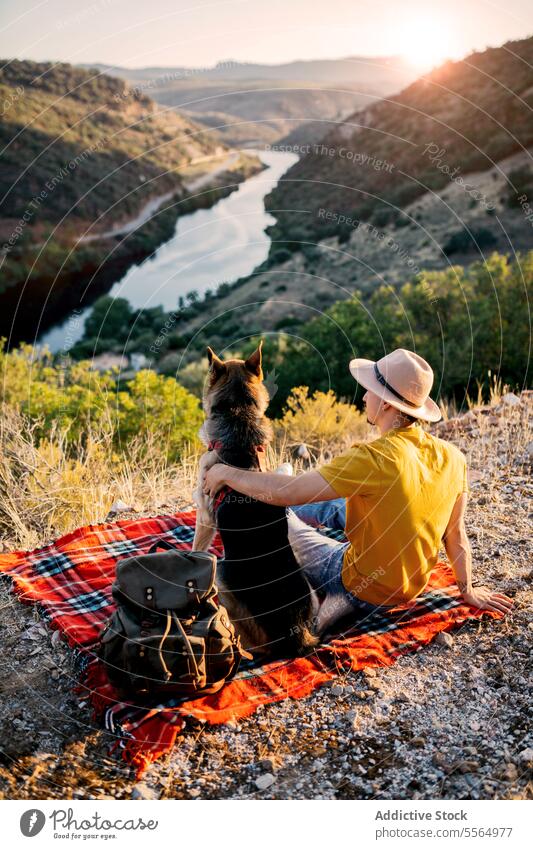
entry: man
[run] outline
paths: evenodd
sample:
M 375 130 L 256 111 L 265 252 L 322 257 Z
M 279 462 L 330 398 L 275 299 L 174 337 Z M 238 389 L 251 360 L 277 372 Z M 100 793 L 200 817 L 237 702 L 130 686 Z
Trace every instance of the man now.
M 363 398 L 368 422 L 378 428 L 381 436 L 373 442 L 357 444 L 329 464 L 295 477 L 244 470 L 215 463 L 205 475 L 204 490 L 213 496 L 224 484 L 250 497 L 288 507 L 289 538 L 298 561 L 314 587 L 324 596 L 316 621 L 319 634 L 326 632 L 337 620 L 353 611 L 362 616 L 380 607 L 393 606 L 416 598 L 425 588 L 443 542 L 464 601 L 475 607 L 504 612 L 511 610 L 512 600 L 504 594 L 472 586 L 471 553 L 464 522 L 468 488 L 465 456 L 455 446 L 422 430 L 419 421 L 436 422 L 442 417 L 439 408 L 430 397 L 434 374 L 428 363 L 415 353 L 398 348 L 375 363 L 365 359 L 353 359 L 349 365 L 351 374 L 367 391 Z M 344 529 L 348 542 L 342 543 L 326 538 L 315 529 L 318 524 Z

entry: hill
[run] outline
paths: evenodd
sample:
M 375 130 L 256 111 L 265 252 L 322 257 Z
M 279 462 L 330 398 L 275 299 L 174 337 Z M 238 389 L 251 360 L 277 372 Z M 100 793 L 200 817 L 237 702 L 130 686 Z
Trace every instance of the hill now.
M 58 224 L 67 213 L 71 228 L 91 223 L 101 215 L 115 222 L 137 211 L 142 202 L 152 195 L 182 188 L 183 182 L 180 170 L 192 160 L 220 152 L 207 133 L 173 111 L 162 112 L 153 101 L 121 80 L 104 75 L 95 75 L 76 67 L 64 64 L 21 62 L 7 62 L 0 73 L 0 94 L 4 102 L 14 101 L 3 117 L 0 139 L 5 148 L 0 186 L 3 218 L 17 219 L 23 216 L 29 200 L 39 193 L 62 167 L 75 174 L 75 180 L 63 178 L 60 190 L 49 190 L 43 210 L 36 212 L 26 231 L 45 218 L 48 224 Z M 69 162 L 81 156 L 74 168 L 69 168 Z
M 250 146 L 274 143 L 297 129 L 302 142 L 317 141 L 328 131 L 333 123 L 378 98 L 398 91 L 414 78 L 414 70 L 398 57 L 348 57 L 336 60 L 300 61 L 275 65 L 264 65 L 253 63 L 222 62 L 211 68 L 151 68 L 131 69 L 95 64 L 94 68 L 123 78 L 164 105 L 174 107 L 214 130 L 222 140 L 229 144 Z
M 533 37 L 470 56 L 462 62 L 448 63 L 410 86 L 396 97 L 385 99 L 345 121 L 290 169 L 267 199 L 268 209 L 277 220 L 268 231 L 272 238 L 270 257 L 253 275 L 223 289 L 215 300 L 197 305 L 204 337 L 194 336 L 195 343 L 212 333 L 212 341 L 235 347 L 242 309 L 249 325 L 256 331 L 298 333 L 299 325 L 358 291 L 365 299 L 382 286 L 393 286 L 395 291 L 424 271 L 446 271 L 454 277 L 453 267 L 485 262 L 493 251 L 510 256 L 531 249 L 533 180 L 531 161 L 533 138 Z M 199 328 L 199 319 L 194 315 L 182 329 L 187 333 Z M 498 284 L 496 280 L 491 297 L 497 311 Z M 523 292 L 532 285 L 528 270 Z
M 316 241 L 332 234 L 348 239 L 354 220 L 373 221 L 381 225 L 388 223 L 410 223 L 402 210 L 427 191 L 436 191 L 469 174 L 489 170 L 502 159 L 525 150 L 533 143 L 533 37 L 472 54 L 461 62 L 449 62 L 418 80 L 396 96 L 382 100 L 351 116 L 333 130 L 289 171 L 267 200 L 267 206 L 278 221 L 272 230 L 272 238 L 297 243 L 303 240 Z M 342 216 L 352 219 L 352 224 L 338 219 Z
M 143 258 L 154 246 L 171 233 L 179 210 L 176 206 L 146 224 L 110 253 L 110 244 L 75 244 L 80 236 L 104 232 L 134 218 L 148 204 L 161 197 L 187 199 L 187 171 L 218 169 L 229 151 L 207 131 L 172 110 L 165 110 L 122 80 L 68 65 L 13 60 L 4 63 L 0 75 L 0 97 L 5 107 L 0 132 L 2 148 L 0 242 L 3 246 L 0 282 L 5 308 L 0 325 L 0 333 L 14 333 L 14 338 L 32 338 L 32 315 L 38 318 L 45 303 L 49 306 L 42 319 L 44 326 L 69 310 L 67 301 L 79 293 L 80 274 L 87 276 L 97 269 L 100 278 Z M 15 316 L 19 294 L 31 274 L 25 295 L 26 316 Z M 260 164 L 251 160 L 234 164 L 235 181 L 239 180 L 239 169 L 260 169 Z M 91 287 L 90 297 L 109 284 L 102 279 Z M 68 283 L 76 283 L 76 292 Z

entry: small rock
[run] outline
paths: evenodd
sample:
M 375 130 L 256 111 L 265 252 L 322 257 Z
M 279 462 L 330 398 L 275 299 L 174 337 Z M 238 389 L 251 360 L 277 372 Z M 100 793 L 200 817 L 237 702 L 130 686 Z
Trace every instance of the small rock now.
M 275 469 L 276 473 L 290 476 L 294 476 L 294 469 L 292 463 L 288 462 L 283 463 Z
M 518 777 L 518 772 L 517 768 L 515 764 L 509 761 L 505 766 L 503 773 L 505 779 L 511 782 L 516 781 Z
M 448 633 L 444 631 L 440 631 L 435 638 L 435 642 L 448 648 L 452 648 L 454 645 L 454 640 L 452 636 Z
M 433 763 L 437 766 L 443 769 L 446 765 L 446 759 L 445 755 L 441 752 L 436 752 L 434 756 L 433 757 Z
M 334 685 L 331 689 L 331 693 L 335 696 L 342 696 L 344 692 L 344 690 L 342 686 L 338 685 Z
M 375 669 L 371 667 L 364 669 L 363 672 L 364 676 L 368 679 L 373 678 L 375 678 L 377 674 Z
M 296 455 L 299 459 L 306 460 L 310 460 L 310 455 L 307 446 L 303 443 L 298 446 L 296 453 Z
M 36 628 L 28 631 L 23 635 L 23 639 L 28 639 L 33 641 L 37 641 L 41 638 Z
M 265 773 L 257 778 L 255 781 L 257 788 L 262 791 L 268 789 L 275 781 L 275 777 L 270 773 Z
M 133 511 L 135 507 L 128 505 L 123 501 L 119 499 L 113 503 L 109 510 L 108 515 L 113 515 L 125 512 Z
M 52 646 L 56 647 L 60 644 L 62 640 L 62 636 L 60 631 L 58 630 L 54 630 L 51 636 L 51 640 Z
M 411 745 L 416 748 L 424 748 L 426 743 L 426 741 L 424 737 L 418 736 L 420 737 L 416 737 L 411 740 Z
M 501 401 L 505 406 L 513 407 L 521 404 L 521 400 L 516 394 L 511 392 L 512 393 L 507 393 L 502 396 Z
M 153 789 L 144 783 L 139 783 L 134 786 L 131 795 L 131 799 L 146 800 L 154 800 L 159 799 L 159 794 Z
M 268 772 L 273 772 L 273 771 L 275 767 L 274 762 L 271 758 L 266 758 L 259 761 L 259 767 L 267 771 Z
M 533 762 L 533 748 L 529 747 L 521 751 L 518 756 L 519 763 L 526 763 Z
M 192 788 L 187 792 L 189 792 L 189 796 L 192 798 L 198 798 L 201 794 L 201 790 L 198 788 Z
M 475 772 L 479 769 L 479 763 L 474 760 L 461 760 L 456 765 L 456 770 L 462 774 L 465 774 Z
M 409 703 L 411 701 L 410 697 L 406 692 L 402 691 L 398 693 L 394 699 L 395 702 L 405 703 Z

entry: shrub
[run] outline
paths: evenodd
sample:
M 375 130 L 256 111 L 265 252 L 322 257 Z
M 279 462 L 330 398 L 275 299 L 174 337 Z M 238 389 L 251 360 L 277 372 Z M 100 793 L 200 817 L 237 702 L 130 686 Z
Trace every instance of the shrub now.
M 149 369 L 141 371 L 119 388 L 115 373 L 109 372 L 102 374 L 92 369 L 89 361 L 71 362 L 67 359 L 54 367 L 49 353 L 36 355 L 31 345 L 24 345 L 8 353 L 0 349 L 0 363 L 3 379 L 3 404 L 11 408 L 16 409 L 32 423 L 36 440 L 47 438 L 59 428 L 66 447 L 74 447 L 92 438 L 110 437 L 115 445 L 124 449 L 135 436 L 146 437 L 150 434 L 157 436 L 162 454 L 176 460 L 183 451 L 196 442 L 202 416 L 198 400 L 173 378 L 159 375 Z
M 528 167 L 523 167 L 511 171 L 508 176 L 509 182 L 507 188 L 507 195 L 506 202 L 509 208 L 513 208 L 520 207 L 520 201 L 517 199 L 525 194 L 530 199 L 533 195 L 533 170 Z
M 275 421 L 276 437 L 283 438 L 290 445 L 294 446 L 304 443 L 318 457 L 326 452 L 335 453 L 345 450 L 356 440 L 364 440 L 369 434 L 366 418 L 352 405 L 338 400 L 332 390 L 326 392 L 316 391 L 310 395 L 308 386 L 300 386 L 294 388 L 287 400 L 286 409 L 281 418 Z
M 443 247 L 443 252 L 448 256 L 457 253 L 465 253 L 476 249 L 481 250 L 495 245 L 497 240 L 493 233 L 486 228 L 482 227 L 469 231 L 465 228 L 452 234 Z

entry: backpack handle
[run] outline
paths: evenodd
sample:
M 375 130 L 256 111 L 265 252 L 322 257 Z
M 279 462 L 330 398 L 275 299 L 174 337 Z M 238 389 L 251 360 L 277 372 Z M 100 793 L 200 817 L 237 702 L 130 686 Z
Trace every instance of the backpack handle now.
M 169 550 L 178 550 L 177 546 L 173 545 L 165 539 L 160 539 L 153 544 L 148 551 L 147 554 L 152 554 L 156 552 L 158 548 L 163 548 Z

